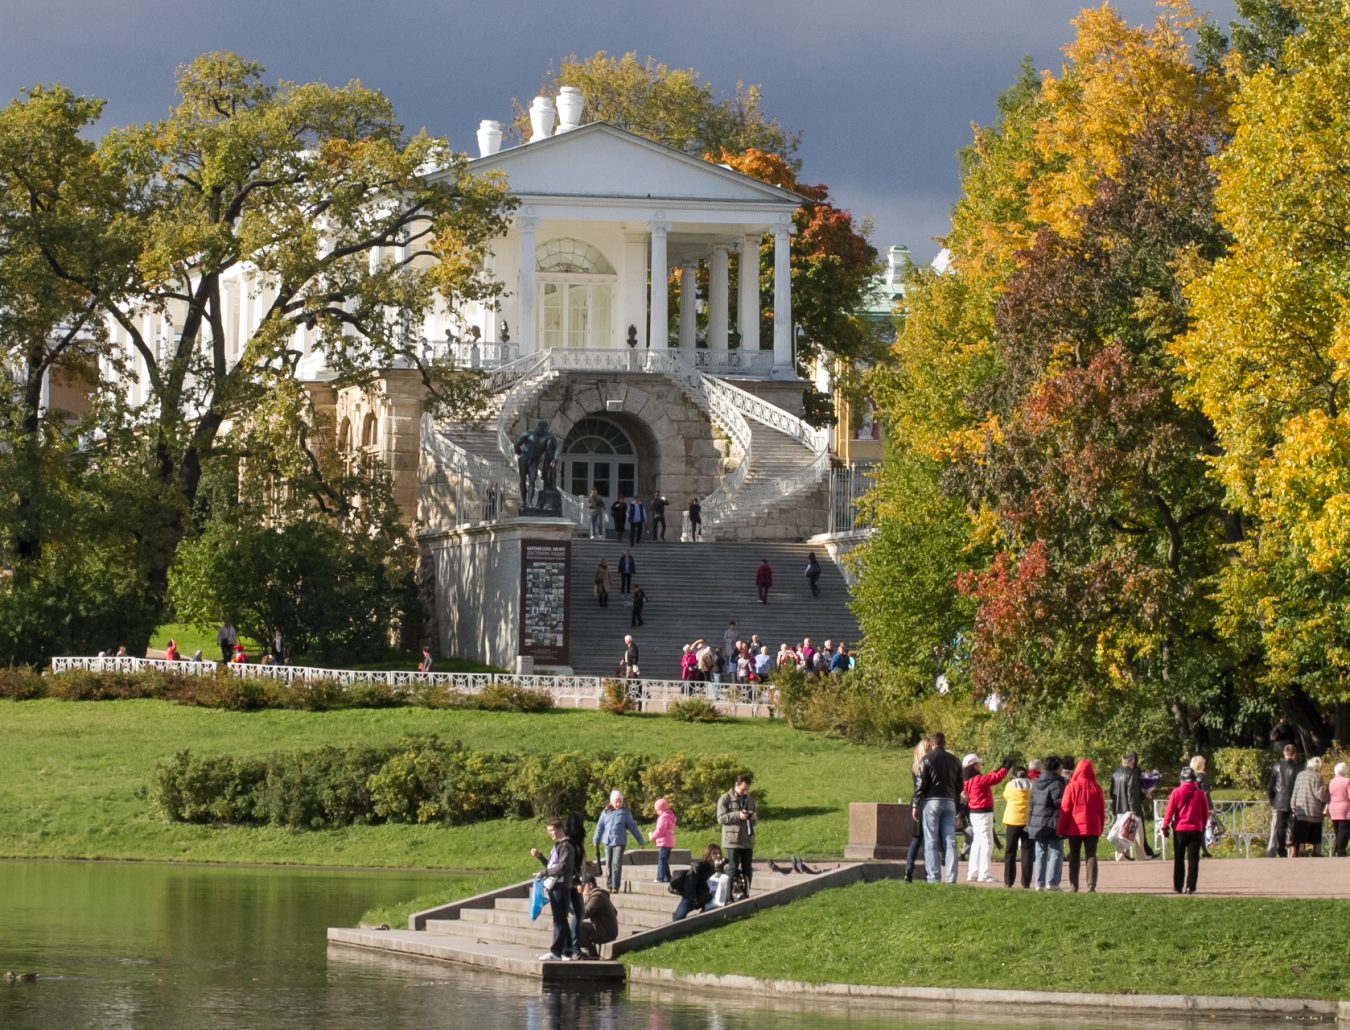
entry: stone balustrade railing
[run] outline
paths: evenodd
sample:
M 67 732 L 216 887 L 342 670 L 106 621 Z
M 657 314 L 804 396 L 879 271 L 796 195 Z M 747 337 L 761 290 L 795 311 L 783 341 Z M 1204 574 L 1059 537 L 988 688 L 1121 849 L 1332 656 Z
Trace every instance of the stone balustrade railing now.
M 829 466 L 829 432 L 813 427 L 774 404 L 695 367 L 678 354 L 629 349 L 551 349 L 523 356 L 488 371 L 488 389 L 502 396 L 497 423 L 497 445 L 506 469 L 515 467 L 513 428 L 520 412 L 556 373 L 581 371 L 660 374 L 676 384 L 731 439 L 735 463 L 722 478 L 717 488 L 702 501 L 703 518 L 709 526 L 734 519 L 740 513 L 736 501 L 741 491 L 753 457 L 752 436 L 747 417 L 795 439 L 812 453 L 812 459 L 777 481 L 763 484 L 756 492 L 753 502 L 758 509 L 778 498 L 789 497 L 824 480 Z M 563 489 L 564 517 L 582 527 L 587 523 L 583 501 Z M 465 463 L 475 476 L 487 470 Z M 492 475 L 499 478 L 502 470 L 494 467 Z M 445 446 L 458 449 L 453 443 L 441 439 Z
M 132 673 L 151 670 L 182 676 L 230 675 L 245 679 L 275 681 L 297 689 L 319 681 L 337 682 L 345 688 L 360 686 L 385 686 L 395 691 L 432 688 L 450 693 L 475 694 L 492 685 L 505 684 L 547 693 L 559 708 L 596 708 L 611 677 L 534 675 L 487 673 L 350 670 L 288 665 L 228 664 L 129 657 L 53 657 L 51 664 L 52 673 L 79 671 Z M 730 715 L 772 716 L 776 707 L 776 693 L 770 684 L 719 684 L 690 681 L 636 678 L 622 681 L 640 711 L 663 712 L 674 702 L 693 697 L 704 697 Z

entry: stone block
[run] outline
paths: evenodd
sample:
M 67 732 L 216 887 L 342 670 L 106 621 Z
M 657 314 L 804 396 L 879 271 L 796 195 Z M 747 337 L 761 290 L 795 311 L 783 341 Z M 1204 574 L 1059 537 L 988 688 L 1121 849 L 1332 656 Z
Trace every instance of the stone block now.
M 909 805 L 896 803 L 856 803 L 849 804 L 849 835 L 844 854 L 846 859 L 856 860 L 867 859 L 900 860 L 904 858 L 915 829 Z

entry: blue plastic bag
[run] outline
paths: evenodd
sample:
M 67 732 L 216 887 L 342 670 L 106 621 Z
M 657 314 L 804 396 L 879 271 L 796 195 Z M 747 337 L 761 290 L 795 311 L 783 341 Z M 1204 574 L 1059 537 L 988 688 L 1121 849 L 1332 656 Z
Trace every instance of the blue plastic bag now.
M 532 888 L 532 896 L 530 910 L 530 916 L 532 921 L 536 919 L 547 903 L 547 893 L 541 878 L 534 878 Z

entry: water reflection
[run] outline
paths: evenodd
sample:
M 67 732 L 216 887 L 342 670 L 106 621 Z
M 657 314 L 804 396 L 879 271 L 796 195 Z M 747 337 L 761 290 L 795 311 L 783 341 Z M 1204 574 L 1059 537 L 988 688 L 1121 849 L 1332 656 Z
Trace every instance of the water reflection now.
M 433 891 L 436 874 L 98 863 L 0 862 L 0 970 L 38 971 L 38 983 L 0 987 L 0 1029 L 9 1030 L 196 1030 L 203 1027 L 254 1030 L 427 1030 L 431 1028 L 570 1030 L 798 1030 L 839 1027 L 926 1030 L 1018 1025 L 988 1006 L 973 1006 L 956 1021 L 938 1012 L 901 1017 L 854 1002 L 812 1007 L 797 999 L 699 995 L 638 986 L 628 989 L 545 988 L 536 980 L 327 945 L 323 934 L 328 925 L 351 925 L 369 907 L 396 902 Z M 1178 1025 L 1124 1017 L 1115 1026 Z M 1077 1030 L 1092 1030 L 1092 1023 L 1068 1023 Z

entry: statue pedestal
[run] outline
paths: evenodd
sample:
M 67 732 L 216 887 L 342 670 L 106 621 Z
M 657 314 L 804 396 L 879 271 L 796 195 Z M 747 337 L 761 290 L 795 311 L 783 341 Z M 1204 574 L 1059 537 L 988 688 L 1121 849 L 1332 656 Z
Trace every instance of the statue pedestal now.
M 850 860 L 880 859 L 885 860 L 903 860 L 915 830 L 910 805 L 894 803 L 850 803 L 849 808 L 849 837 L 843 856 Z

